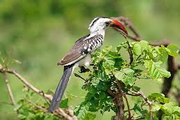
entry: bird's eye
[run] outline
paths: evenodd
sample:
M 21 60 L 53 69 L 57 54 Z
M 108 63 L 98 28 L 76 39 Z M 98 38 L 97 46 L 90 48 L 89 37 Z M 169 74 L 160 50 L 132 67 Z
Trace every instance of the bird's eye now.
M 105 22 L 105 23 L 107 27 L 110 23 L 111 22 Z

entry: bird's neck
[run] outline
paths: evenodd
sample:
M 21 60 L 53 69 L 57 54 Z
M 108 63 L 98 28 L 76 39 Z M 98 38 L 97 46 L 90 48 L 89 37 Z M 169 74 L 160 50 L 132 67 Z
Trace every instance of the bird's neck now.
M 104 29 L 100 29 L 102 30 L 90 31 L 90 36 L 98 35 L 99 34 L 103 36 L 104 39 L 105 34 L 105 30 Z

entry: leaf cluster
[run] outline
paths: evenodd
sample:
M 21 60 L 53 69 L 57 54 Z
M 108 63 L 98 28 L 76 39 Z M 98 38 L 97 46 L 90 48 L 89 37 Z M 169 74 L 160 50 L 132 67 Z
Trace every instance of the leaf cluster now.
M 153 93 L 145 99 L 133 93 L 140 91 L 141 87 L 136 85 L 136 81 L 147 79 L 150 79 L 149 83 L 154 81 L 152 80 L 158 80 L 164 77 L 170 77 L 170 73 L 166 69 L 161 66 L 167 61 L 168 55 L 177 56 L 178 48 L 174 45 L 170 45 L 166 47 L 162 46 L 152 47 L 147 41 L 135 42 L 131 43 L 127 41 L 123 42 L 113 50 L 111 46 L 108 46 L 103 49 L 97 51 L 92 55 L 93 63 L 94 64 L 93 68 L 87 77 L 86 81 L 82 87 L 87 93 L 83 102 L 78 106 L 74 107 L 74 112 L 78 119 L 79 120 L 95 120 L 97 111 L 104 115 L 107 112 L 114 111 L 115 114 L 120 109 L 118 108 L 116 98 L 121 86 L 122 95 L 131 95 L 134 101 L 134 103 L 131 107 L 129 111 L 134 114 L 131 117 L 137 120 L 150 120 L 150 112 L 152 111 L 154 120 L 157 120 L 159 112 L 160 110 L 163 114 L 163 118 L 175 120 L 180 119 L 180 107 L 176 104 L 169 101 L 169 99 L 164 97 L 164 95 L 157 93 Z M 47 102 L 39 99 L 32 103 L 31 101 L 33 96 L 33 92 L 28 92 L 25 98 L 21 99 L 15 109 L 18 113 L 20 119 L 35 119 L 33 120 L 50 119 L 55 120 L 59 118 L 42 110 L 37 108 L 37 106 L 41 106 L 44 109 L 48 107 Z M 61 102 L 60 107 L 66 109 L 69 105 L 69 99 L 67 98 Z M 152 108 L 150 111 L 148 108 L 147 99 L 152 103 Z M 129 112 L 125 112 L 124 118 L 129 119 L 128 113 Z M 114 119 L 114 116 L 111 117 Z
M 139 91 L 140 87 L 136 85 L 136 81 L 145 79 L 156 80 L 162 79 L 164 77 L 170 77 L 170 73 L 166 69 L 161 66 L 167 61 L 168 55 L 177 56 L 178 49 L 176 45 L 170 45 L 166 47 L 162 46 L 153 47 L 146 41 L 136 42 L 130 43 L 127 41 L 122 43 L 117 47 L 113 51 L 111 46 L 108 46 L 101 50 L 98 50 L 93 56 L 94 68 L 87 79 L 89 81 L 84 84 L 82 88 L 87 91 L 87 94 L 84 101 L 79 107 L 76 113 L 80 120 L 84 120 L 84 117 L 81 118 L 81 110 L 86 108 L 86 113 L 99 111 L 102 115 L 106 112 L 113 111 L 116 113 L 118 109 L 116 105 L 112 96 L 107 92 L 110 91 L 116 93 L 118 89 L 117 81 L 118 83 L 119 81 L 123 92 L 128 95 L 132 91 Z M 135 115 L 136 119 L 149 119 L 150 117 L 149 111 L 146 106 L 148 106 L 143 99 L 139 97 L 139 100 L 135 101 L 134 108 L 133 106 L 132 111 Z M 170 104 L 166 102 L 169 100 L 160 94 L 155 93 L 149 96 L 150 100 L 154 101 L 159 100 L 159 105 L 163 111 L 166 116 L 166 113 L 164 107 L 167 108 L 165 104 L 161 106 L 161 102 Z M 130 63 L 131 60 L 126 59 L 124 56 L 129 54 L 130 59 L 133 61 Z M 158 110 L 154 114 L 154 118 L 156 118 Z M 129 116 L 126 114 L 126 119 Z

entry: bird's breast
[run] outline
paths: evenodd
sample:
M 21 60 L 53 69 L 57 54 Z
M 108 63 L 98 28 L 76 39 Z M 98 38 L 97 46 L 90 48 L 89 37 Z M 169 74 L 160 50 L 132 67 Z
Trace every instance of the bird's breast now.
M 91 55 L 89 54 L 88 54 L 84 57 L 86 58 L 84 58 L 77 63 L 76 66 L 87 66 L 87 68 L 90 64 L 91 59 Z

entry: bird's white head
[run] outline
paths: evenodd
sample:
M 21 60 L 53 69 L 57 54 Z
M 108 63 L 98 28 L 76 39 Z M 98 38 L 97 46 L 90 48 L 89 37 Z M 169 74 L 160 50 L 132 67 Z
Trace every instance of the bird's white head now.
M 127 32 L 125 28 L 119 21 L 115 20 L 105 17 L 97 17 L 90 23 L 89 28 L 91 34 L 95 34 L 98 33 L 104 35 L 105 33 L 105 29 L 108 27 L 112 27 L 117 30 L 118 29 L 121 33 L 123 36 L 128 34 L 127 33 Z

